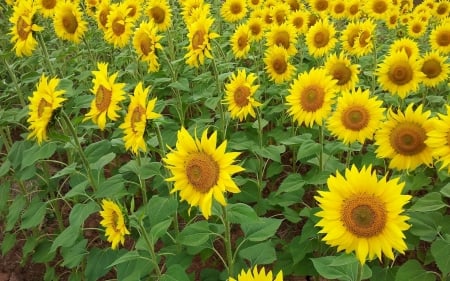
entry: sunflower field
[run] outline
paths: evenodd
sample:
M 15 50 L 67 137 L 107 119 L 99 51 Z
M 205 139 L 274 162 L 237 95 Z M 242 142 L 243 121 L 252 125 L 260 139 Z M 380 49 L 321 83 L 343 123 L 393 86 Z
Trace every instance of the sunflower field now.
M 450 1 L 372 0 L 8 0 L 0 2 L 0 280 L 136 281 L 143 280 L 180 281 L 264 281 L 337 280 L 416 281 L 450 280 Z

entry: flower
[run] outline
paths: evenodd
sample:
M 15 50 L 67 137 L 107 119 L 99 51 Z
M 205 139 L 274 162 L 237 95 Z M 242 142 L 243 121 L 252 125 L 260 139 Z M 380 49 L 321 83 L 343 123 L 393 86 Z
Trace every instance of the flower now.
M 422 21 L 422 19 L 418 18 L 413 18 L 412 20 L 408 22 L 408 28 L 407 26 L 408 34 L 408 35 L 416 39 L 421 37 L 425 32 L 427 28 L 427 22 Z
M 209 58 L 213 58 L 211 51 L 211 47 L 210 40 L 219 37 L 218 33 L 210 32 L 209 28 L 210 29 L 214 21 L 214 19 L 203 14 L 203 16 L 200 16 L 197 21 L 188 26 L 188 35 L 189 41 L 188 52 L 185 56 L 187 64 L 191 66 L 198 67 L 204 63 L 205 57 Z
M 366 2 L 364 2 L 364 11 L 370 16 L 374 19 L 385 19 L 386 13 L 390 10 L 392 5 L 392 1 L 386 0 L 369 0 Z
M 220 9 L 220 13 L 223 19 L 227 22 L 234 22 L 238 21 L 242 19 L 246 16 L 247 12 L 247 1 L 243 0 L 225 0 L 222 5 Z
M 112 5 L 109 13 L 107 17 L 106 27 L 106 31 L 104 35 L 105 40 L 113 45 L 118 48 L 122 48 L 128 44 L 132 33 L 132 29 L 133 25 L 132 21 L 128 14 L 127 6 L 123 4 L 119 5 Z
M 77 4 L 69 1 L 62 1 L 57 4 L 55 9 L 55 13 L 53 19 L 53 23 L 55 31 L 58 37 L 62 39 L 68 40 L 78 44 L 81 40 L 81 38 L 87 30 L 87 22 L 82 19 L 82 13 Z
M 358 89 L 350 91 L 344 91 L 341 97 L 338 98 L 336 105 L 336 109 L 328 120 L 327 127 L 333 135 L 347 144 L 357 141 L 364 143 L 366 139 L 372 139 L 375 132 L 378 128 L 383 118 L 384 108 L 382 108 L 382 101 L 374 97 L 369 97 L 369 90 L 362 91 L 359 87 Z
M 133 44 L 134 48 L 140 59 L 148 64 L 148 68 L 150 72 L 155 72 L 159 70 L 159 65 L 158 58 L 156 52 L 157 49 L 162 49 L 160 42 L 162 36 L 157 35 L 157 29 L 153 22 L 149 22 L 143 21 L 135 31 L 133 39 Z
M 404 113 L 400 111 L 396 113 L 391 110 L 388 111 L 388 116 L 386 121 L 382 123 L 379 130 L 375 133 L 375 144 L 379 147 L 375 150 L 378 158 L 387 158 L 391 159 L 389 167 L 401 170 L 413 170 L 421 164 L 431 165 L 433 161 L 432 150 L 427 144 L 427 134 L 434 129 L 435 122 L 434 118 L 429 118 L 431 111 L 422 112 L 422 104 L 414 111 L 411 103 L 407 108 Z
M 107 31 L 108 16 L 114 6 L 118 5 L 116 4 L 112 4 L 111 5 L 110 0 L 102 0 L 97 8 L 95 16 L 96 17 L 97 25 L 99 28 L 105 32 Z
M 121 208 L 117 204 L 112 201 L 107 199 L 103 199 L 101 204 L 102 208 L 102 211 L 100 211 L 100 216 L 103 218 L 100 222 L 101 225 L 106 228 L 106 231 L 107 241 L 111 243 L 111 247 L 113 250 L 118 247 L 119 243 L 123 245 L 125 241 L 125 235 L 130 234 L 130 233 L 125 224 L 125 220 Z
M 335 19 L 341 19 L 346 17 L 347 10 L 346 9 L 346 2 L 343 0 L 335 0 L 331 2 L 330 12 L 331 16 Z
M 272 271 L 265 272 L 265 268 L 263 266 L 259 272 L 258 271 L 257 267 L 255 266 L 252 271 L 250 268 L 247 272 L 243 269 L 238 275 L 238 278 L 236 279 L 229 277 L 229 281 L 283 281 L 283 275 L 282 271 L 279 271 L 274 280 L 273 277 Z
M 293 65 L 289 61 L 289 57 L 287 52 L 285 48 L 275 45 L 266 50 L 264 59 L 263 60 L 265 64 L 265 69 L 271 80 L 278 84 L 287 81 L 291 78 L 294 73 L 295 69 Z
M 116 113 L 119 109 L 118 103 L 125 99 L 124 92 L 125 83 L 115 83 L 118 74 L 117 72 L 110 76 L 108 76 L 108 63 L 99 62 L 97 65 L 99 70 L 97 71 L 91 71 L 95 76 L 93 80 L 94 85 L 91 91 L 95 96 L 91 103 L 91 109 L 86 115 L 83 121 L 91 119 L 94 123 L 98 125 L 102 131 L 106 125 L 106 117 L 114 121 L 118 119 L 119 115 Z
M 172 12 L 171 8 L 167 0 L 150 0 L 147 5 L 147 7 L 146 12 L 148 16 L 156 25 L 159 31 L 165 31 L 171 26 Z
M 416 41 L 412 39 L 408 38 L 403 38 L 395 40 L 390 46 L 389 51 L 390 55 L 391 54 L 401 51 L 405 51 L 409 59 L 410 58 L 417 58 L 419 55 L 419 48 Z
M 308 29 L 308 22 L 309 14 L 307 10 L 298 10 L 294 12 L 291 12 L 289 16 L 288 17 L 288 21 L 295 29 L 298 35 L 299 34 L 306 34 L 306 33 Z
M 342 33 L 341 38 L 343 49 L 351 54 L 359 57 L 367 54 L 372 52 L 373 46 L 373 40 L 372 36 L 376 26 L 374 22 L 369 19 L 369 20 L 354 22 L 349 23 Z
M 429 43 L 431 47 L 432 50 L 436 50 L 443 54 L 447 54 L 446 55 L 450 54 L 450 25 L 448 24 L 442 23 L 434 28 L 431 32 L 429 36 Z
M 128 12 L 127 14 L 127 18 L 132 22 L 134 23 L 136 21 L 141 17 L 142 12 L 143 0 L 125 0 L 123 3 L 123 4 Z
M 358 81 L 358 75 L 360 71 L 359 69 L 359 65 L 352 64 L 350 60 L 342 53 L 338 55 L 334 54 L 329 56 L 326 61 L 324 67 L 327 71 L 329 75 L 333 76 L 333 79 L 337 80 L 337 85 L 340 91 L 353 89 Z
M 204 0 L 185 0 L 181 2 L 182 9 L 181 13 L 186 24 L 189 24 L 194 22 L 198 19 L 193 17 L 193 11 L 197 9 L 201 10 L 205 9 L 209 12 L 205 14 L 209 14 L 210 4 L 204 3 Z
M 438 114 L 439 120 L 436 121 L 434 129 L 427 133 L 427 138 L 425 142 L 427 146 L 431 147 L 433 156 L 436 157 L 437 161 L 442 163 L 440 170 L 446 167 L 450 173 L 450 106 L 446 105 L 447 114 Z
M 255 41 L 257 42 L 262 40 L 263 39 L 264 31 L 264 21 L 259 17 L 255 17 L 251 16 L 247 22 L 248 27 L 250 31 L 250 41 Z
M 300 124 L 304 123 L 307 126 L 312 127 L 315 123 L 321 125 L 331 111 L 332 104 L 337 91 L 336 85 L 336 81 L 323 69 L 312 68 L 310 71 L 301 73 L 293 82 L 290 87 L 288 96 L 286 97 L 287 105 L 289 106 L 288 113 Z
M 310 54 L 315 57 L 320 57 L 330 52 L 330 50 L 334 48 L 337 42 L 336 35 L 336 31 L 332 23 L 327 20 L 319 20 L 309 29 L 306 35 L 306 43 Z
M 257 78 L 255 74 L 251 73 L 247 74 L 245 69 L 240 69 L 237 74 L 233 73 L 229 82 L 225 86 L 225 96 L 224 103 L 228 105 L 228 109 L 230 112 L 232 118 L 237 118 L 241 121 L 246 118 L 249 113 L 252 117 L 256 117 L 255 113 L 254 108 L 262 105 L 254 99 L 253 96 L 256 91 L 259 87 L 259 85 L 252 85 Z
M 345 169 L 345 177 L 338 172 L 335 176 L 330 176 L 327 181 L 329 191 L 319 191 L 315 198 L 319 203 L 320 211 L 315 215 L 322 219 L 315 225 L 323 228 L 318 232 L 326 235 L 321 239 L 331 246 L 337 246 L 338 251 L 345 250 L 346 253 L 354 252 L 362 265 L 367 259 L 371 260 L 377 257 L 381 260 L 382 254 L 390 259 L 394 259 L 393 249 L 403 254 L 407 247 L 404 241 L 405 236 L 403 232 L 411 227 L 405 222 L 410 218 L 402 214 L 404 205 L 410 200 L 411 196 L 401 194 L 404 184 L 397 178 L 388 180 L 386 176 L 378 180 L 376 173 L 371 172 L 372 166 L 364 167 L 359 171 L 354 165 L 349 169 Z
M 38 12 L 42 14 L 44 17 L 49 18 L 53 17 L 55 12 L 55 9 L 57 5 L 58 0 L 38 0 L 37 2 L 38 8 L 39 6 Z M 25 1 L 20 1 L 23 2 Z
M 449 65 L 446 61 L 448 56 L 442 56 L 438 51 L 434 51 L 426 54 L 420 61 L 420 68 L 421 72 L 425 75 L 422 80 L 422 83 L 427 86 L 431 87 L 435 86 L 444 81 L 449 77 Z
M 288 23 L 283 23 L 279 25 L 275 24 L 271 25 L 270 30 L 266 32 L 266 46 L 269 48 L 275 45 L 282 47 L 286 50 L 289 56 L 295 55 L 297 53 L 296 44 L 297 43 L 296 36 L 296 32 L 295 27 Z
M 362 5 L 361 0 L 349 0 L 346 5 L 347 15 L 348 19 L 353 20 L 358 19 L 361 15 L 361 7 Z
M 328 0 L 308 0 L 309 4 L 311 8 L 312 12 L 320 14 L 327 14 L 330 5 L 330 1 Z
M 231 177 L 235 173 L 245 170 L 241 167 L 232 163 L 239 154 L 238 152 L 225 152 L 227 144 L 226 139 L 216 148 L 217 136 L 217 132 L 215 132 L 208 138 L 207 129 L 203 132 L 201 139 L 193 138 L 185 128 L 181 128 L 178 132 L 177 137 L 176 149 L 170 151 L 163 160 L 173 176 L 165 180 L 174 182 L 174 187 L 171 192 L 180 191 L 181 200 L 186 201 L 192 206 L 199 206 L 204 217 L 207 219 L 211 216 L 212 208 L 212 199 L 217 200 L 221 205 L 226 206 L 226 200 L 224 196 L 224 192 L 237 193 L 241 191 Z
M 271 12 L 273 20 L 273 23 L 276 25 L 280 25 L 286 22 L 287 18 L 290 13 L 290 8 L 289 4 L 283 2 L 279 2 L 271 8 Z
M 156 97 L 147 103 L 147 99 L 149 91 L 148 87 L 143 90 L 142 82 L 139 82 L 134 90 L 134 94 L 130 98 L 130 102 L 126 116 L 123 124 L 118 127 L 124 130 L 125 136 L 124 135 L 125 147 L 127 150 L 131 150 L 135 154 L 137 154 L 139 150 L 146 151 L 146 145 L 143 137 L 145 132 L 146 125 L 148 120 L 157 118 L 162 116 L 158 113 L 153 112 L 156 102 Z
M 247 24 L 240 24 L 236 29 L 232 36 L 231 35 L 230 43 L 233 53 L 236 58 L 243 58 L 247 57 L 247 55 L 250 49 L 250 30 Z

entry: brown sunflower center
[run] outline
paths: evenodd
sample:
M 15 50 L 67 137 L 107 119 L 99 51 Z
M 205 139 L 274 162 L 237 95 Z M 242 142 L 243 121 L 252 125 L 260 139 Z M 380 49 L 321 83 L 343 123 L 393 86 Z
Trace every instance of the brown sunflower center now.
M 302 28 L 304 24 L 304 18 L 302 17 L 298 17 L 294 18 L 292 23 L 293 23 L 294 26 L 298 29 Z
M 237 41 L 238 48 L 241 50 L 248 46 L 248 38 L 246 34 L 244 34 L 240 36 Z
M 389 22 L 392 26 L 393 25 L 397 24 L 398 16 L 394 14 L 395 15 L 391 15 L 389 18 Z
M 152 52 L 152 39 L 147 35 L 145 35 L 145 36 L 141 38 L 140 44 L 140 48 L 143 54 L 146 56 Z
M 125 31 L 125 23 L 123 19 L 115 19 L 112 24 L 112 30 L 115 35 L 118 36 L 122 35 Z
M 110 219 L 111 227 L 114 231 L 115 232 L 119 232 L 120 230 L 118 226 L 119 224 L 119 214 L 114 210 L 112 210 Z
M 434 78 L 440 75 L 442 71 L 442 70 L 440 62 L 434 59 L 428 59 L 430 60 L 426 60 L 423 64 L 421 70 L 429 79 Z
M 255 6 L 259 4 L 260 2 L 260 0 L 251 0 L 251 4 Z
M 405 122 L 397 125 L 392 131 L 390 137 L 390 143 L 396 152 L 400 154 L 409 156 L 418 154 L 426 148 L 425 139 L 426 141 L 426 131 L 418 124 L 410 122 Z
M 333 66 L 332 74 L 333 78 L 337 80 L 337 85 L 344 85 L 349 81 L 350 81 L 352 73 L 350 69 L 344 64 L 346 63 L 337 63 L 337 64 Z
M 272 16 L 270 14 L 266 14 L 264 17 L 264 22 L 269 25 L 272 24 L 273 20 Z
M 109 90 L 102 85 L 100 85 L 96 93 L 95 102 L 97 109 L 101 112 L 106 111 L 108 108 L 111 102 L 112 96 L 112 91 Z
M 377 197 L 372 195 L 363 194 L 344 200 L 341 217 L 346 229 L 357 237 L 372 237 L 382 233 L 385 228 L 387 219 L 387 212 L 385 204 Z
M 274 71 L 278 74 L 282 74 L 285 73 L 288 67 L 287 62 L 282 58 L 276 58 L 275 60 L 274 58 L 273 65 L 272 63 Z
M 348 10 L 350 15 L 356 15 L 358 13 L 359 9 L 359 5 L 357 4 L 352 4 L 349 8 Z
M 315 47 L 320 48 L 324 47 L 328 44 L 329 40 L 329 34 L 328 30 L 324 30 L 326 29 L 322 30 L 321 30 L 315 34 L 313 39 L 313 43 Z
M 446 3 L 440 3 L 437 8 L 436 11 L 437 14 L 440 15 L 445 15 L 447 13 L 448 9 L 448 7 Z
M 250 95 L 250 91 L 249 87 L 245 86 L 240 86 L 235 90 L 234 95 L 234 100 L 236 104 L 240 107 L 244 107 L 248 105 L 249 101 L 248 98 Z
M 373 8 L 373 12 L 377 13 L 378 14 L 382 14 L 386 12 L 388 8 L 388 6 L 385 0 L 378 0 L 380 1 L 375 1 L 372 8 Z
M 128 15 L 129 17 L 133 17 L 135 16 L 137 11 L 137 7 L 133 4 L 134 5 L 128 5 L 127 9 L 129 9 Z
M 52 105 L 43 98 L 41 98 L 38 105 L 38 118 L 40 118 L 43 114 L 46 107 L 50 107 Z
M 293 1 L 288 1 L 289 7 L 290 5 L 290 10 L 292 11 L 296 11 L 300 9 L 300 5 L 298 1 L 296 0 L 291 0 Z
M 236 2 L 235 2 L 230 5 L 230 10 L 232 14 L 236 15 L 241 13 L 243 9 L 242 5 L 240 3 Z
M 71 34 L 74 34 L 76 31 L 78 26 L 78 22 L 76 17 L 73 13 L 72 11 L 67 11 L 67 13 L 63 16 L 62 21 L 63 26 L 65 30 L 66 31 Z
M 362 31 L 359 36 L 359 45 L 362 47 L 364 47 L 368 45 L 370 41 L 371 36 L 370 32 L 366 31 Z
M 152 18 L 156 24 L 161 24 L 164 22 L 165 18 L 165 10 L 160 7 L 156 6 L 157 7 L 153 7 L 150 9 L 150 13 Z
M 21 40 L 26 40 L 31 30 L 30 26 L 26 23 L 26 21 L 20 16 L 18 20 L 16 25 L 17 33 L 19 36 Z
M 285 11 L 280 10 L 275 13 L 275 19 L 278 24 L 281 24 L 285 22 L 286 18 L 287 15 L 286 15 Z
M 363 129 L 368 125 L 370 117 L 366 107 L 356 105 L 346 109 L 343 113 L 341 117 L 341 121 L 344 126 L 348 129 L 352 130 L 353 131 L 359 131 Z
M 359 35 L 359 31 L 361 31 L 358 29 L 354 29 L 350 31 L 348 35 L 347 41 L 350 47 L 354 47 L 356 41 Z
M 450 32 L 449 32 L 445 30 L 441 32 L 437 35 L 436 41 L 439 46 L 448 46 L 450 43 Z
M 192 38 L 192 46 L 194 50 L 201 49 L 202 49 L 202 45 L 204 44 L 205 38 L 206 33 L 202 30 L 197 30 L 194 34 Z
M 138 105 L 140 106 L 135 107 L 132 113 L 131 120 L 131 127 L 134 132 L 137 132 L 135 124 L 141 121 L 143 116 L 145 115 L 145 110 L 142 106 Z
M 411 29 L 413 33 L 420 33 L 422 30 L 422 25 L 420 24 L 414 24 Z
M 191 156 L 186 165 L 186 173 L 189 183 L 193 186 L 195 190 L 201 193 L 206 193 L 217 184 L 219 177 L 220 170 L 217 162 L 209 155 L 203 152 L 198 152 L 191 155 Z
M 253 23 L 255 24 L 251 24 L 250 27 L 249 27 L 252 34 L 252 35 L 256 36 L 260 34 L 262 30 L 261 25 L 257 23 Z
M 45 0 L 41 1 L 41 4 L 44 9 L 48 9 L 50 10 L 54 8 L 55 8 L 56 4 L 56 0 Z
M 328 4 L 329 6 L 328 0 L 319 0 L 315 2 L 315 7 L 317 11 L 322 12 L 320 11 L 324 11 L 328 8 Z
M 397 62 L 396 64 L 391 67 L 388 74 L 389 80 L 393 83 L 397 85 L 404 85 L 408 83 L 412 80 L 413 76 L 413 71 L 411 67 L 408 62 Z
M 282 47 L 286 49 L 288 49 L 290 45 L 290 37 L 288 32 L 286 31 L 279 31 L 281 32 L 277 32 L 274 39 L 275 44 Z
M 342 14 L 345 10 L 345 5 L 342 3 L 337 3 L 334 7 L 334 12 L 337 14 Z
M 314 112 L 322 107 L 324 100 L 325 93 L 323 88 L 318 86 L 319 85 L 310 85 L 305 88 L 301 94 L 300 102 L 303 109 L 308 112 Z
M 104 27 L 106 27 L 107 21 L 108 23 L 107 18 L 109 13 L 109 9 L 103 9 L 105 10 L 101 10 L 99 14 L 99 20 L 100 24 Z

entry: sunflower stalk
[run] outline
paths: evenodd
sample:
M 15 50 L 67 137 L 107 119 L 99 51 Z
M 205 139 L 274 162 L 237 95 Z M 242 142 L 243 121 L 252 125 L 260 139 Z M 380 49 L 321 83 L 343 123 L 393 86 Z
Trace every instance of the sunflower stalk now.
M 138 223 L 140 235 L 144 238 L 146 244 L 147 244 L 150 255 L 155 267 L 154 271 L 155 271 L 157 276 L 156 280 L 160 280 L 162 273 L 158 263 L 157 256 L 155 252 L 154 246 L 150 239 L 141 219 L 139 219 Z M 150 280 L 155 280 L 150 275 Z
M 39 33 L 38 32 L 37 36 L 39 44 L 42 50 L 42 52 L 44 55 L 44 60 L 47 65 L 48 69 L 50 72 L 52 76 L 56 76 L 56 73 L 51 63 L 49 56 L 48 51 L 46 47 L 45 43 L 41 34 Z
M 13 82 L 15 88 L 17 92 L 21 106 L 23 107 L 26 105 L 23 92 L 21 90 L 18 83 L 18 80 L 15 74 L 12 70 L 11 67 L 4 57 L 3 60 L 3 62 L 6 67 L 7 70 L 9 75 Z
M 222 98 L 222 87 L 219 78 L 219 74 L 217 66 L 215 59 L 212 59 L 212 63 L 214 72 L 214 76 L 216 81 L 218 95 L 219 99 L 219 103 L 218 105 L 221 122 L 221 130 L 223 139 L 226 139 L 227 123 L 226 125 L 225 113 L 221 102 Z
M 138 175 L 139 183 L 140 186 L 143 199 L 143 205 L 146 205 L 148 201 L 146 189 L 146 186 L 145 181 L 146 180 L 142 179 L 141 175 Z M 138 163 L 138 165 L 141 170 L 142 166 L 141 156 L 139 152 L 136 155 L 136 159 Z
M 228 276 L 234 276 L 234 262 L 232 249 L 231 232 L 231 228 L 230 223 L 228 219 L 226 207 L 222 205 L 222 212 L 223 214 L 222 221 L 224 225 L 225 229 L 225 234 L 224 241 L 226 253 L 227 265 L 226 264 L 228 271 Z

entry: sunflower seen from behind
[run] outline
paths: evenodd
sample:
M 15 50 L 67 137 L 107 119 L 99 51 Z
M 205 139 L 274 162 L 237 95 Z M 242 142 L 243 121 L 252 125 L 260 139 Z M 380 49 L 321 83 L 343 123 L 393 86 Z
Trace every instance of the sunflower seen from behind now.
M 324 65 L 324 67 L 327 71 L 329 75 L 333 76 L 333 79 L 337 80 L 337 84 L 336 84 L 340 91 L 350 90 L 354 88 L 359 81 L 358 77 L 360 70 L 358 65 L 352 63 L 349 58 L 342 53 L 338 54 L 340 55 L 333 54 L 328 57 Z
M 394 261 L 393 249 L 403 254 L 407 248 L 404 232 L 411 226 L 406 221 L 410 218 L 403 214 L 404 206 L 410 201 L 411 195 L 401 195 L 405 184 L 400 182 L 398 178 L 389 179 L 385 176 L 379 179 L 370 165 L 359 170 L 354 166 L 346 169 L 343 176 L 338 171 L 335 176 L 330 176 L 327 181 L 328 191 L 319 191 L 315 199 L 319 202 L 320 211 L 316 214 L 321 220 L 315 225 L 321 227 L 319 233 L 324 234 L 322 240 L 327 244 L 333 247 L 337 247 L 337 251 L 354 252 L 361 265 L 375 258 L 381 260 L 383 255 Z
M 258 272 L 258 270 L 257 266 L 254 266 L 253 269 L 248 269 L 246 272 L 243 268 L 241 271 L 238 275 L 237 279 L 235 279 L 231 277 L 229 277 L 228 281 L 283 281 L 283 275 L 282 271 L 279 271 L 275 277 L 275 279 L 273 279 L 273 274 L 271 270 L 270 270 L 266 272 L 266 270 L 263 266 Z
M 204 64 L 206 58 L 213 59 L 211 42 L 209 41 L 220 36 L 217 33 L 209 31 L 214 21 L 214 18 L 208 16 L 210 15 L 203 14 L 194 22 L 188 26 L 188 32 L 189 46 L 186 47 L 188 51 L 185 57 L 187 64 L 194 67 L 198 67 Z
M 309 52 L 312 56 L 316 58 L 321 57 L 330 52 L 335 46 L 337 42 L 336 35 L 336 29 L 332 23 L 325 19 L 326 20 L 320 20 L 315 23 L 308 31 L 306 35 L 306 43 Z
M 448 79 L 449 75 L 450 67 L 447 61 L 448 57 L 443 55 L 436 51 L 432 51 L 424 55 L 422 59 L 420 59 L 420 69 L 424 76 L 422 79 L 423 84 L 429 87 L 434 87 Z
M 241 191 L 232 178 L 233 174 L 244 170 L 241 166 L 233 164 L 239 155 L 239 152 L 226 152 L 227 140 L 223 141 L 217 148 L 217 131 L 213 132 L 208 138 L 208 130 L 204 130 L 199 140 L 196 136 L 192 137 L 186 129 L 182 127 L 177 134 L 177 138 L 176 147 L 169 152 L 163 160 L 167 168 L 172 173 L 172 177 L 166 179 L 165 181 L 174 182 L 174 188 L 170 191 L 173 193 L 178 191 L 182 201 L 187 201 L 191 207 L 198 206 L 206 220 L 211 216 L 213 199 L 223 206 L 227 205 L 224 192 L 238 193 Z
M 99 212 L 102 219 L 100 223 L 105 229 L 105 236 L 107 237 L 107 241 L 111 243 L 111 247 L 113 250 L 118 248 L 119 244 L 124 244 L 125 240 L 125 236 L 130 234 L 130 233 L 126 226 L 125 221 L 124 215 L 120 206 L 116 203 L 108 199 L 103 199 L 101 203 L 102 210 Z
M 60 81 L 58 78 L 49 78 L 43 74 L 40 79 L 35 90 L 29 98 L 30 103 L 29 108 L 28 118 L 27 120 L 29 124 L 28 129 L 30 133 L 27 137 L 27 139 L 35 138 L 40 145 L 45 140 L 47 140 L 47 128 L 55 110 L 62 107 L 62 103 L 66 100 L 63 96 L 66 91 L 57 89 Z
M 159 70 L 160 65 L 158 61 L 157 50 L 162 49 L 162 45 L 160 43 L 162 36 L 157 35 L 157 29 L 153 22 L 142 21 L 137 29 L 135 30 L 133 38 L 133 45 L 135 50 L 138 55 L 140 60 L 147 63 L 149 72 L 155 72 Z
M 83 14 L 77 4 L 69 1 L 62 1 L 57 4 L 55 9 L 55 13 L 53 19 L 53 23 L 55 31 L 58 37 L 62 39 L 71 41 L 78 44 L 81 40 L 87 30 L 87 22 L 83 18 Z
M 295 71 L 295 67 L 291 64 L 289 60 L 289 56 L 285 48 L 277 45 L 275 45 L 265 50 L 265 55 L 263 60 L 265 64 L 265 68 L 266 72 L 269 76 L 270 80 L 274 81 L 277 84 L 279 84 L 290 80 Z
M 446 168 L 450 174 L 450 107 L 447 103 L 446 108 L 446 114 L 438 113 L 439 119 L 436 121 L 434 129 L 433 129 L 427 133 L 427 140 L 425 141 L 428 146 L 431 147 L 433 156 L 435 157 L 437 162 L 441 164 L 439 168 L 441 170 Z

